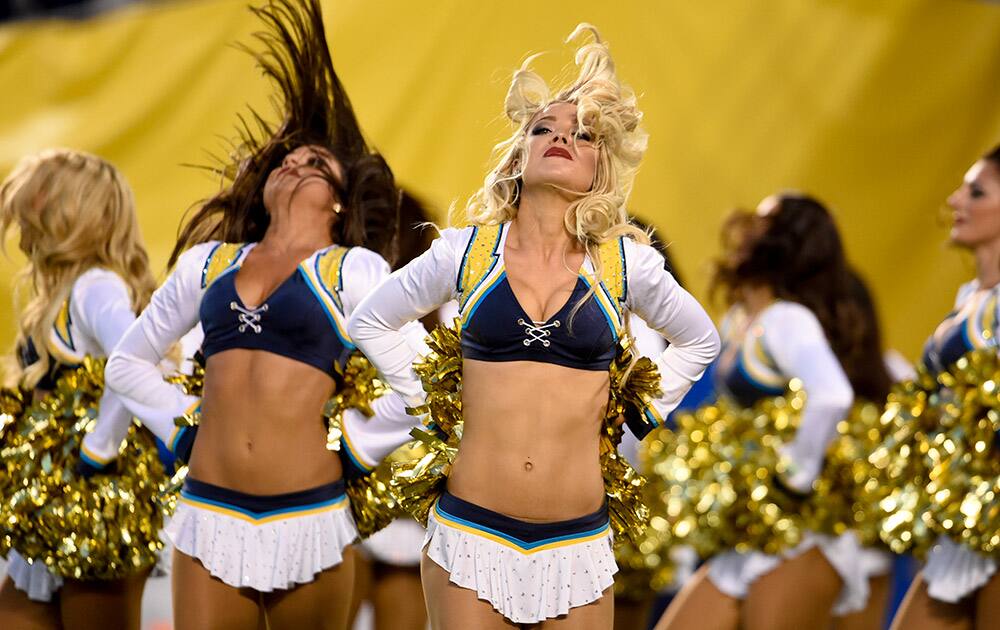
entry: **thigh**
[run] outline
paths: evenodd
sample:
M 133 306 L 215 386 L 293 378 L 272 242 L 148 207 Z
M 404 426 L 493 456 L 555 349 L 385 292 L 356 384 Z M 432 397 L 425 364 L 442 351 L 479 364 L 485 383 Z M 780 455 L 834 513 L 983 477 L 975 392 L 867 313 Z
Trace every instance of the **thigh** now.
M 60 612 L 64 629 L 69 630 L 105 630 L 112 628 L 127 630 L 139 630 L 141 623 L 141 604 L 144 587 L 151 569 L 147 569 L 138 574 L 119 580 L 90 580 L 86 581 L 66 579 L 60 593 Z
M 612 630 L 614 623 L 614 604 L 613 587 L 609 587 L 599 599 L 586 605 L 573 608 L 565 615 L 557 618 L 547 620 L 532 627 L 541 630 Z
M 299 585 L 289 590 L 272 592 L 264 595 L 264 600 L 269 630 L 296 630 L 302 628 L 310 628 L 326 630 L 345 630 L 348 626 L 355 573 L 355 557 L 357 553 L 351 545 L 344 549 L 342 563 L 318 573 L 312 582 Z
M 757 579 L 751 586 L 743 607 L 742 621 L 747 630 L 772 630 L 828 627 L 831 619 L 830 613 L 843 585 L 841 578 L 816 546 L 799 555 L 783 561 L 778 567 Z
M 363 602 L 371 599 L 374 576 L 374 561 L 363 553 L 359 552 L 354 554 L 354 562 L 355 566 L 352 593 L 349 616 L 349 627 L 353 627 L 360 607 Z
M 704 564 L 690 579 L 670 604 L 657 624 L 654 630 L 734 630 L 739 626 L 741 602 L 719 590 L 708 577 L 708 565 Z
M 424 553 L 421 562 L 421 577 L 427 609 L 432 630 L 466 630 L 473 627 L 479 630 L 507 630 L 518 627 L 494 609 L 490 603 L 479 599 L 475 591 L 462 588 L 450 582 L 449 574 Z
M 975 605 L 975 630 L 992 630 L 1000 628 L 1000 573 L 996 573 L 991 578 L 976 594 Z
M 952 604 L 933 599 L 928 595 L 926 583 L 923 579 L 922 574 L 918 574 L 914 580 L 893 620 L 891 630 L 907 630 L 911 628 L 919 628 L 923 630 L 972 630 L 974 613 L 971 603 L 967 600 Z
M 884 627 L 886 613 L 886 609 L 891 588 L 891 575 L 883 575 L 869 579 L 870 595 L 865 609 L 835 619 L 832 627 L 836 630 L 879 630 Z
M 175 549 L 172 562 L 172 589 L 174 626 L 175 630 L 198 630 L 220 628 L 231 630 L 257 630 L 261 614 L 258 593 L 250 589 L 237 589 L 216 578 L 197 560 Z
M 422 630 L 426 628 L 427 618 L 419 567 L 398 567 L 376 562 L 371 599 L 375 615 L 375 630 Z
M 642 599 L 616 597 L 614 604 L 614 630 L 641 630 L 647 627 L 654 600 L 652 591 L 649 596 Z
M 22 628 L 26 630 L 58 630 L 62 628 L 58 606 L 58 594 L 54 595 L 56 599 L 52 602 L 39 602 L 31 600 L 26 593 L 17 589 L 10 577 L 5 577 L 0 587 L 0 628 Z

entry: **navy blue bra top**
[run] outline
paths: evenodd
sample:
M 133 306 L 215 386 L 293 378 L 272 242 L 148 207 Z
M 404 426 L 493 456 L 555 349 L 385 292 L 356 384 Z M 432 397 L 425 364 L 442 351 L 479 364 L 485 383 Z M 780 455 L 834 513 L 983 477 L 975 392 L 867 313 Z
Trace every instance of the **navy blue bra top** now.
M 977 349 L 998 346 L 996 337 L 998 320 L 997 313 L 998 299 L 996 290 L 975 292 L 959 307 L 950 313 L 926 342 L 922 357 L 922 363 L 934 373 L 943 372 L 967 353 Z
M 243 303 L 235 289 L 235 278 L 249 247 L 221 243 L 210 255 L 203 273 L 203 285 L 207 286 L 200 307 L 200 318 L 204 332 L 202 351 L 206 359 L 219 352 L 236 348 L 266 351 L 296 360 L 335 376 L 355 348 L 346 332 L 344 313 L 339 295 L 341 266 L 348 249 L 335 246 L 321 250 L 306 260 L 259 305 L 249 306 Z
M 508 223 L 493 229 L 479 228 L 470 239 L 459 276 L 460 288 L 471 287 L 469 291 L 460 291 L 460 312 L 462 324 L 461 345 L 464 358 L 493 362 L 524 361 L 550 363 L 578 369 L 598 371 L 607 370 L 617 353 L 617 341 L 622 329 L 620 307 L 604 280 L 600 281 L 596 289 L 574 313 L 577 304 L 590 290 L 590 281 L 582 269 L 570 297 L 560 310 L 546 322 L 534 322 L 524 311 L 509 284 L 503 261 L 503 247 Z M 624 258 L 619 241 L 614 244 L 621 257 L 621 266 L 604 270 L 603 276 L 616 278 L 616 269 L 621 270 L 621 281 L 623 286 Z
M 743 407 L 751 407 L 759 400 L 784 394 L 788 380 L 783 376 L 763 344 L 763 328 L 758 324 L 752 324 L 742 337 L 730 331 L 737 325 L 727 325 L 723 332 L 724 340 L 715 375 L 718 388 Z

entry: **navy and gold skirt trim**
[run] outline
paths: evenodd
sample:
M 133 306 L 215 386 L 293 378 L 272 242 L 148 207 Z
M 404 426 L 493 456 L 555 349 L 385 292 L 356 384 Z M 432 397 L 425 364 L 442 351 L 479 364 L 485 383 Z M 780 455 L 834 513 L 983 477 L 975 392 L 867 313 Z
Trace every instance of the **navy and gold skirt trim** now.
M 338 509 L 348 506 L 344 480 L 305 490 L 289 493 L 270 495 L 252 495 L 202 482 L 189 477 L 185 481 L 181 491 L 180 501 L 200 508 L 259 523 L 286 518 L 301 516 L 334 509 Z
M 594 513 L 574 519 L 547 523 L 535 523 L 518 520 L 476 505 L 445 492 L 434 506 L 434 514 L 437 521 L 452 528 L 486 538 L 512 549 L 528 554 L 606 537 L 611 528 L 606 504 Z

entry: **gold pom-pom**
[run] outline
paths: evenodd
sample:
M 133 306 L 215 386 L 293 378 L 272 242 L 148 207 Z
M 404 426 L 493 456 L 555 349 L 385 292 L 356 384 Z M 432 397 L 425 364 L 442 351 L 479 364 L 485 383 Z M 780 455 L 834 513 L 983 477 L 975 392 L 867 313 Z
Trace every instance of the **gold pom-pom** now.
M 631 600 L 642 600 L 670 585 L 675 579 L 675 566 L 670 554 L 675 542 L 672 532 L 672 521 L 667 511 L 667 506 L 661 497 L 667 494 L 666 481 L 652 472 L 652 459 L 650 447 L 655 451 L 663 448 L 663 443 L 657 440 L 656 436 L 665 433 L 665 429 L 660 432 L 655 432 L 639 443 L 638 450 L 641 473 L 646 482 L 642 489 L 642 501 L 650 511 L 645 528 L 636 542 L 628 538 L 614 550 L 619 570 L 615 580 L 615 596 Z
M 394 465 L 419 459 L 427 451 L 419 442 L 411 441 L 399 447 L 383 459 L 372 473 L 359 478 L 349 480 L 345 488 L 349 498 L 355 523 L 362 538 L 366 538 L 389 525 L 395 518 L 406 517 L 409 513 L 400 504 L 391 486 Z
M 881 533 L 884 517 L 881 505 L 882 497 L 874 493 L 880 489 L 871 482 L 881 474 L 874 469 L 869 459 L 886 437 L 886 429 L 882 422 L 883 406 L 874 403 L 858 402 L 853 407 L 849 416 L 837 425 L 838 435 L 827 451 L 824 470 L 814 485 L 815 490 L 808 503 L 809 530 L 838 535 L 850 529 L 855 532 L 864 547 L 882 547 Z
M 460 434 L 463 422 L 461 394 L 462 370 L 462 361 L 460 339 L 460 323 L 456 319 L 452 326 L 439 325 L 425 338 L 430 351 L 427 356 L 413 365 L 414 372 L 420 377 L 425 393 L 425 401 L 423 405 L 410 411 L 415 415 L 427 415 L 442 433 L 449 436 Z
M 726 550 L 748 551 L 755 550 L 775 554 L 800 543 L 806 526 L 802 500 L 784 491 L 775 481 L 784 466 L 776 448 L 793 436 L 805 398 L 799 383 L 794 380 L 786 396 L 764 399 L 752 408 L 742 408 L 725 399 L 692 412 L 676 415 L 676 431 L 658 430 L 646 439 L 645 456 L 649 462 L 649 475 L 658 477 L 659 501 L 666 506 L 666 517 L 660 528 L 667 546 L 687 543 L 701 556 L 707 557 Z
M 191 374 L 180 373 L 176 373 L 169 375 L 164 379 L 171 384 L 179 385 L 186 394 L 199 397 L 203 396 L 205 375 L 205 368 L 199 361 L 193 361 L 193 366 Z
M 899 383 L 893 387 L 879 421 L 880 443 L 875 445 L 867 460 L 870 469 L 869 478 L 859 489 L 865 496 L 864 503 L 878 505 L 879 517 L 877 525 L 879 538 L 895 553 L 910 553 L 922 557 L 933 543 L 936 537 L 930 527 L 926 492 L 927 474 L 926 461 L 921 452 L 929 434 L 935 431 L 938 424 L 937 408 L 933 401 L 936 384 L 926 370 L 920 369 L 916 379 Z
M 422 360 L 414 363 L 413 369 L 420 378 L 425 392 L 424 404 L 408 411 L 415 415 L 425 415 L 432 421 L 435 431 L 415 429 L 411 432 L 416 441 L 422 445 L 419 457 L 395 462 L 392 467 L 391 489 L 400 506 L 416 520 L 426 526 L 429 512 L 445 488 L 446 481 L 457 453 L 464 425 L 461 398 L 462 364 L 460 341 L 460 325 L 457 319 L 452 326 L 439 325 L 426 338 L 430 351 Z
M 326 403 L 323 414 L 327 421 L 327 449 L 335 451 L 340 451 L 340 442 L 343 435 L 342 428 L 343 414 L 348 409 L 356 409 L 368 418 L 374 415 L 371 405 L 374 400 L 390 392 L 390 388 L 378 378 L 376 369 L 363 354 L 356 352 L 349 356 L 346 366 L 338 367 L 338 385 L 334 394 Z
M 154 441 L 149 433 L 133 423 L 111 474 L 98 474 L 87 480 L 76 474 L 82 438 L 94 426 L 103 389 L 103 362 L 87 358 L 81 366 L 63 373 L 52 392 L 26 408 L 7 425 L 0 439 L 0 497 L 5 535 L 0 539 L 0 552 L 16 549 L 23 557 L 42 562 L 56 574 L 73 579 L 117 579 L 155 565 L 162 544 L 158 536 L 164 519 L 158 498 L 166 478 Z M 9 391 L 0 398 L 5 410 L 11 409 Z
M 461 423 L 454 428 L 456 432 L 447 442 L 436 434 L 418 429 L 413 429 L 411 433 L 420 447 L 418 456 L 392 463 L 391 492 L 402 509 L 420 523 L 426 527 L 429 513 L 434 504 L 444 491 L 447 479 L 458 450 L 462 427 Z
M 612 529 L 617 544 L 623 544 L 626 540 L 635 545 L 640 545 L 650 520 L 650 512 L 643 495 L 646 481 L 617 450 L 623 435 L 623 428 L 620 418 L 624 416 L 627 407 L 631 406 L 640 413 L 650 405 L 651 400 L 661 395 L 660 376 L 655 364 L 646 357 L 636 358 L 627 337 L 623 337 L 619 344 L 618 351 L 610 366 L 610 384 L 608 410 L 602 429 L 600 445 L 600 460 Z
M 7 427 L 13 424 L 22 414 L 24 407 L 26 394 L 20 389 L 10 389 L 2 388 L 0 391 L 0 440 L 2 440 Z
M 806 400 L 800 383 L 793 378 L 785 395 L 764 399 L 751 408 L 741 408 L 726 398 L 687 414 L 677 414 L 677 431 L 657 430 L 640 445 L 640 453 L 646 463 L 643 470 L 657 493 L 646 502 L 665 506 L 647 534 L 649 548 L 665 559 L 673 546 L 688 543 L 704 558 L 731 549 L 742 551 L 756 550 L 776 554 L 798 545 L 806 531 L 838 535 L 850 529 L 859 532 L 865 545 L 877 545 L 884 516 L 870 482 L 873 471 L 868 459 L 883 441 L 886 430 L 881 423 L 879 406 L 869 403 L 858 403 L 838 426 L 838 435 L 829 448 L 824 469 L 807 497 L 788 492 L 780 478 L 786 464 L 780 457 L 778 447 L 794 438 Z
M 926 442 L 919 447 L 929 473 L 926 493 L 932 530 L 985 555 L 995 555 L 1000 547 L 1000 457 L 998 452 L 997 433 L 1000 428 L 1000 362 L 995 348 L 971 352 L 960 359 L 950 370 L 939 375 L 938 381 L 942 387 L 936 394 L 938 430 L 926 433 Z

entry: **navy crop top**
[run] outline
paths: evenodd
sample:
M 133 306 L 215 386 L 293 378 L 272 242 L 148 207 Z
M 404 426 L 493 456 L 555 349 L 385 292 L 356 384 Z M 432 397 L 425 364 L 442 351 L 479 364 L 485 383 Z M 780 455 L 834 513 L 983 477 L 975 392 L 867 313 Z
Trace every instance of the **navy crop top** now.
M 267 351 L 305 363 L 334 376 L 355 348 L 345 331 L 343 314 L 337 294 L 340 287 L 340 269 L 350 249 L 334 246 L 320 250 L 298 265 L 295 271 L 270 294 L 262 304 L 254 306 L 244 304 L 235 288 L 236 275 L 253 244 L 243 246 L 231 256 L 232 263 L 212 279 L 213 258 L 226 252 L 213 252 L 206 263 L 204 277 L 207 288 L 200 304 L 199 313 L 204 333 L 202 349 L 206 359 L 222 351 L 238 348 Z
M 615 356 L 620 327 L 618 311 L 611 307 L 611 301 L 602 283 L 573 315 L 573 308 L 591 289 L 582 269 L 568 301 L 546 322 L 534 322 L 523 309 L 508 281 L 503 259 L 503 246 L 507 229 L 501 229 L 489 254 L 491 259 L 485 274 L 470 290 L 460 310 L 462 318 L 462 357 L 483 361 L 532 361 L 555 364 L 583 370 L 607 370 Z M 465 265 L 474 265 L 477 252 L 468 252 Z M 469 248 L 476 247 L 476 239 L 470 239 Z M 601 297 L 606 298 L 602 306 Z
M 508 224 L 504 224 L 492 242 L 474 238 L 470 239 L 460 279 L 470 285 L 460 309 L 462 324 L 461 346 L 464 358 L 493 362 L 528 361 L 551 363 L 578 369 L 600 371 L 607 370 L 616 355 L 618 338 L 621 330 L 621 316 L 602 281 L 574 314 L 573 309 L 591 290 L 586 272 L 590 261 L 585 261 L 570 297 L 557 313 L 545 322 L 532 321 L 518 301 L 509 283 L 504 264 L 503 248 Z M 470 277 L 466 270 L 478 264 L 486 270 L 481 278 Z

